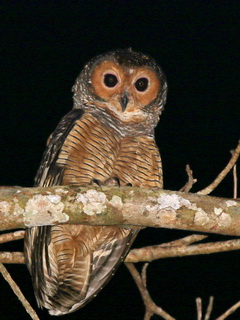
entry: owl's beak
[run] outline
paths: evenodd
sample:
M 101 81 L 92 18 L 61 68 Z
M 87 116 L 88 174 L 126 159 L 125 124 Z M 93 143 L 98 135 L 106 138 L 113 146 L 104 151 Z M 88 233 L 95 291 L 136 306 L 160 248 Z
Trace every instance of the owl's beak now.
M 125 92 L 122 97 L 121 96 L 120 103 L 122 108 L 122 112 L 124 112 L 126 109 L 127 105 L 129 101 L 129 99 L 127 93 Z

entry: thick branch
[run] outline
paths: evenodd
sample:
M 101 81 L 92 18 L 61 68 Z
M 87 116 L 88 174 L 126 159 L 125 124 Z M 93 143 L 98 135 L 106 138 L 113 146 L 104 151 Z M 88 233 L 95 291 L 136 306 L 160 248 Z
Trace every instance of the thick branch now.
M 0 230 L 21 228 L 33 226 L 57 224 L 61 223 L 99 225 L 116 225 L 172 228 L 205 232 L 211 232 L 230 235 L 240 235 L 240 201 L 236 200 L 182 193 L 158 189 L 150 190 L 146 189 L 125 187 L 120 188 L 100 187 L 55 186 L 48 188 L 26 188 L 0 189 Z

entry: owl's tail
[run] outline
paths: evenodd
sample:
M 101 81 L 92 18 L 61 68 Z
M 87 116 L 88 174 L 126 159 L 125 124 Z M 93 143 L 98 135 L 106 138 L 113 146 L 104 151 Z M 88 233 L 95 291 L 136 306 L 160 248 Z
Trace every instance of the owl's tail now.
M 63 315 L 74 311 L 82 307 L 92 299 L 97 294 L 113 275 L 117 267 L 124 259 L 138 231 L 127 228 L 109 227 L 103 227 L 63 225 L 35 227 L 26 230 L 25 241 L 25 253 L 26 263 L 32 276 L 33 283 L 35 294 L 39 307 L 46 307 L 51 315 Z
M 60 315 L 69 313 L 74 305 L 85 298 L 88 289 L 92 263 L 90 254 L 88 254 L 86 248 L 80 246 L 75 240 L 73 236 L 69 231 L 69 226 L 64 230 L 63 226 L 54 226 L 52 227 L 34 227 L 27 230 L 25 240 L 25 250 L 26 262 L 32 277 L 35 294 L 39 307 L 44 307 L 48 309 L 50 314 L 55 315 Z

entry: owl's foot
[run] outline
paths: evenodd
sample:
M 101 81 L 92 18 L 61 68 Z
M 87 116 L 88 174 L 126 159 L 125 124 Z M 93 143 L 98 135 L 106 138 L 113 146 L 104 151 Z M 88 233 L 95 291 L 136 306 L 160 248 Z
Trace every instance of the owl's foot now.
M 100 187 L 101 186 L 105 186 L 112 187 L 116 186 L 120 187 L 121 186 L 120 179 L 117 177 L 111 177 L 109 178 L 103 182 L 97 179 L 92 179 L 91 183 L 89 184 Z M 125 186 L 130 186 L 131 188 L 132 184 L 130 183 L 126 183 Z
M 117 186 L 120 187 L 120 179 L 116 177 L 110 177 L 112 178 L 108 178 L 104 183 L 105 186 L 109 186 L 109 187 L 113 186 Z
M 90 184 L 94 186 L 98 186 L 98 187 L 102 185 L 102 182 L 100 180 L 96 179 L 92 179 L 91 183 Z
M 132 187 L 132 184 L 130 183 L 128 183 L 124 186 L 127 186 Z

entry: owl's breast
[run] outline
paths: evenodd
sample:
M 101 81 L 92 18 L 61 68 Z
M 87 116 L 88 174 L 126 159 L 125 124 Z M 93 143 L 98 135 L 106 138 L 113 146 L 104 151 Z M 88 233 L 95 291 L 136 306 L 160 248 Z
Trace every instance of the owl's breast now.
M 67 137 L 63 145 L 57 161 L 57 165 L 65 167 L 62 184 L 76 184 L 85 185 L 91 183 L 93 179 L 103 182 L 111 176 L 120 145 L 120 136 L 117 131 L 110 127 L 105 125 L 98 119 L 89 113 L 85 113 L 81 119 L 77 120 L 75 125 Z
M 62 147 L 56 164 L 64 169 L 64 171 L 61 184 L 67 185 L 72 184 L 87 185 L 96 180 L 103 184 L 110 178 L 117 178 L 121 185 L 130 184 L 134 186 L 145 187 L 162 187 L 162 167 L 159 152 L 153 137 L 144 135 L 132 135 L 122 136 L 121 131 L 123 129 L 108 125 L 110 123 L 102 121 L 90 113 L 85 113 L 81 119 L 77 120 L 73 128 L 68 135 Z

